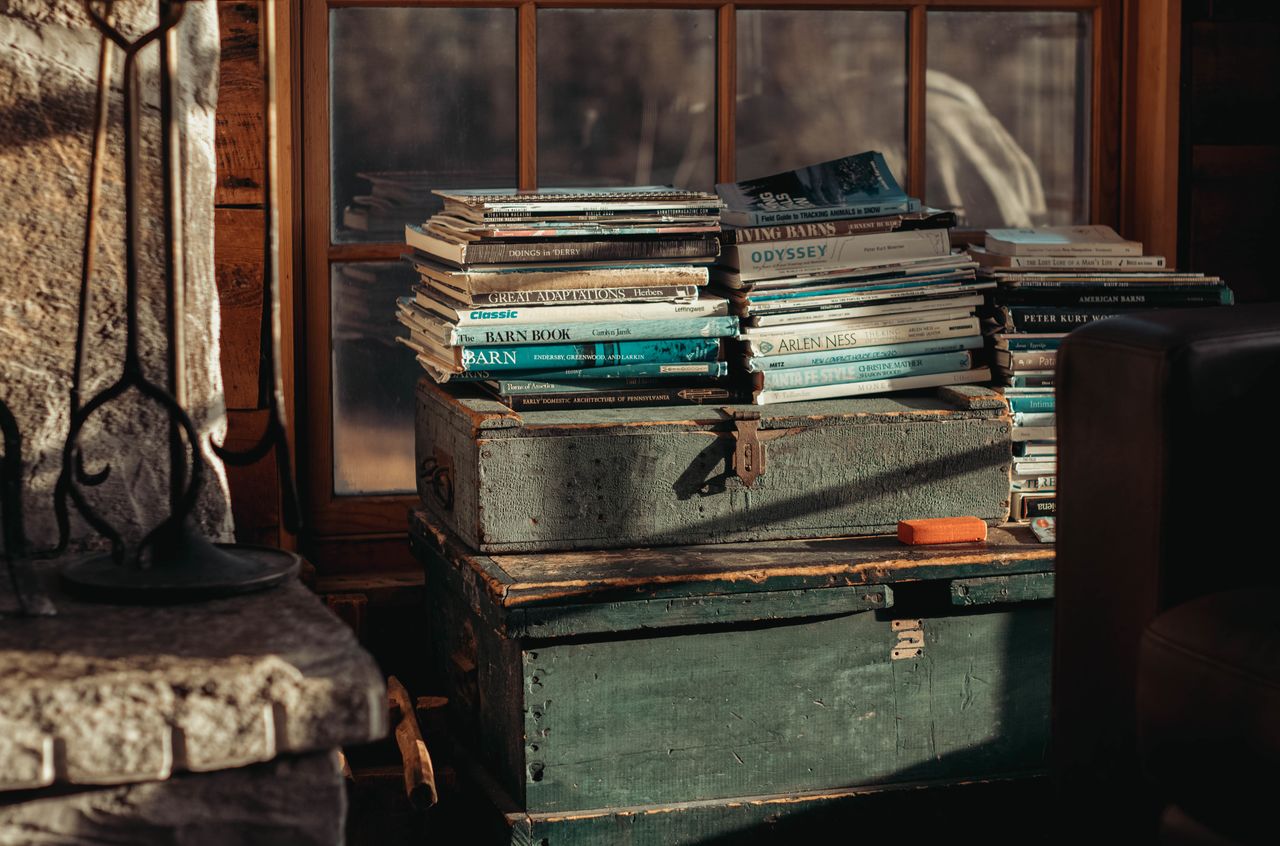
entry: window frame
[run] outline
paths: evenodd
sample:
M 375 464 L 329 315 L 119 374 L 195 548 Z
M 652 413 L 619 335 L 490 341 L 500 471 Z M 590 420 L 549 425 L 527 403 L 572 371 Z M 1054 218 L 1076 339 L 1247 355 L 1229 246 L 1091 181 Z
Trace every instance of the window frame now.
M 1118 225 L 1153 205 L 1139 196 L 1143 190 L 1158 194 L 1149 184 L 1120 181 L 1122 160 L 1141 162 L 1133 153 L 1146 131 L 1133 120 L 1133 104 L 1122 114 L 1122 103 L 1132 99 L 1139 67 L 1129 57 L 1142 52 L 1136 14 L 1126 0 L 932 0 L 910 3 L 875 0 L 774 0 L 770 2 L 726 3 L 719 0 L 325 0 L 292 0 L 279 51 L 291 59 L 293 76 L 291 158 L 283 173 L 290 174 L 287 202 L 293 225 L 282 262 L 293 266 L 294 319 L 298 328 L 297 369 L 286 381 L 295 385 L 300 483 L 307 534 L 304 548 L 324 571 L 411 565 L 403 541 L 407 511 L 417 503 L 416 495 L 335 495 L 334 488 L 330 278 L 333 263 L 396 260 L 404 248 L 401 244 L 332 243 L 328 75 L 329 10 L 366 7 L 509 8 L 516 12 L 517 126 L 517 174 L 520 188 L 537 186 L 537 10 L 564 8 L 672 8 L 716 11 L 716 181 L 733 181 L 735 174 L 736 10 L 798 9 L 903 11 L 907 16 L 907 192 L 920 197 L 925 181 L 925 71 L 927 63 L 926 16 L 929 11 L 1072 11 L 1092 14 L 1092 51 L 1089 196 L 1090 221 Z M 1172 37 L 1176 54 L 1178 32 L 1167 27 L 1155 34 L 1161 39 Z M 1148 0 L 1167 12 L 1178 0 Z M 1162 40 L 1147 48 L 1157 54 L 1170 46 Z M 1147 177 L 1146 183 L 1162 183 L 1163 171 Z M 370 555 L 382 563 L 364 562 Z

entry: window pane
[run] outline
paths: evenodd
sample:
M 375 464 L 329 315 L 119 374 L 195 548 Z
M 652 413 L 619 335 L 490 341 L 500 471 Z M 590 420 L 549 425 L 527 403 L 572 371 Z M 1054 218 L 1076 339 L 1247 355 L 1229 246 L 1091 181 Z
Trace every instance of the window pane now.
M 964 225 L 972 227 L 1054 225 L 1087 222 L 1090 137 L 1091 46 L 1090 15 L 1071 12 L 930 12 L 928 16 L 928 51 L 926 151 L 927 173 L 926 199 L 933 205 L 956 209 Z
M 395 318 L 395 298 L 407 295 L 416 278 L 411 268 L 402 262 L 334 264 L 331 271 L 331 302 L 332 396 L 334 493 L 340 495 L 412 492 L 414 488 L 414 384 L 422 372 L 411 351 L 393 339 L 404 332 Z
M 621 10 L 566 9 L 538 11 L 538 180 L 543 186 L 584 185 L 667 184 L 709 190 L 714 183 L 715 106 L 715 15 L 711 10 L 653 9 Z
M 516 122 L 515 11 L 511 9 L 414 8 L 343 8 L 330 11 L 330 102 L 333 241 L 402 241 L 405 222 L 420 223 L 439 208 L 428 191 L 433 187 L 487 187 L 516 184 Z
M 802 10 L 742 10 L 737 13 L 736 177 L 753 178 L 869 150 L 881 150 L 900 184 L 906 181 L 906 103 L 907 17 L 905 12 Z

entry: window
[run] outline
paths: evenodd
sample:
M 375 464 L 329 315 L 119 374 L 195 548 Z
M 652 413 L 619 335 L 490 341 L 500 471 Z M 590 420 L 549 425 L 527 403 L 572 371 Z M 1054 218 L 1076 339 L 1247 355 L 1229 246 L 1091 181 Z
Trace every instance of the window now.
M 745 7 L 701 0 L 653 8 L 640 1 L 429 0 L 302 0 L 302 109 L 306 340 L 305 406 L 302 452 L 311 524 L 320 539 L 403 534 L 405 507 L 413 501 L 413 384 L 420 374 L 411 354 L 395 342 L 394 297 L 406 294 L 414 274 L 399 261 L 404 223 L 418 223 L 434 212 L 430 187 L 669 183 L 701 188 L 867 149 L 881 149 L 911 194 L 960 213 L 963 228 L 1114 220 L 1117 214 L 1115 153 L 1120 137 L 1120 4 L 1111 0 L 874 3 L 760 1 Z

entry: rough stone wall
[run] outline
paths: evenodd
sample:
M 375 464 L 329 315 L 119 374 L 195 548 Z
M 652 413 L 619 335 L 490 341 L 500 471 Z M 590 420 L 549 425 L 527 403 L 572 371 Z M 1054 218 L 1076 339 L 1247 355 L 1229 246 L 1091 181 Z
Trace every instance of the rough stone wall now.
M 36 548 L 52 545 L 57 535 L 51 504 L 67 430 L 88 184 L 99 39 L 77 0 L 0 0 L 0 253 L 6 265 L 0 273 L 0 396 L 13 411 L 23 431 L 26 468 L 24 487 L 28 535 Z M 219 48 L 216 3 L 192 2 L 179 26 L 181 90 L 176 110 L 184 125 L 184 264 L 187 283 L 186 335 L 189 409 L 205 441 L 224 438 L 226 425 L 219 359 L 219 314 L 213 267 L 214 115 L 217 94 Z M 96 414 L 80 439 L 90 471 L 109 463 L 113 471 L 104 485 L 86 490 L 90 501 L 133 541 L 167 516 L 167 430 L 156 407 L 133 393 Z M 114 86 L 93 298 L 85 399 L 120 377 L 125 336 L 122 76 L 123 54 L 114 50 Z M 140 320 L 142 365 L 151 381 L 167 385 L 162 328 L 164 305 L 161 253 L 158 95 L 155 90 L 155 47 L 150 47 L 143 63 L 144 198 Z M 230 540 L 231 520 L 225 472 L 205 446 L 207 473 L 197 514 L 201 525 L 215 539 Z M 152 26 L 156 10 L 153 0 L 123 0 L 114 4 L 123 29 L 134 35 Z M 96 535 L 73 511 L 73 543 L 92 546 Z

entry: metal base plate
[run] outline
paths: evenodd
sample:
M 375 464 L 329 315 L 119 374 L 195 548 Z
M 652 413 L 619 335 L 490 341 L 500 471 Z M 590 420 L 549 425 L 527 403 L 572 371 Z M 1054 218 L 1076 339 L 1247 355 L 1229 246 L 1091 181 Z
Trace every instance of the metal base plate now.
M 298 555 L 282 550 L 242 544 L 214 544 L 197 535 L 187 534 L 174 553 L 144 569 L 116 564 L 108 553 L 70 562 L 61 572 L 62 583 L 69 593 L 83 600 L 117 604 L 154 605 L 201 601 L 269 589 L 295 577 L 299 571 L 301 560 Z

